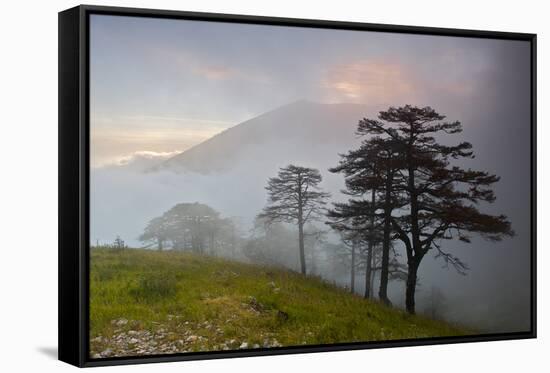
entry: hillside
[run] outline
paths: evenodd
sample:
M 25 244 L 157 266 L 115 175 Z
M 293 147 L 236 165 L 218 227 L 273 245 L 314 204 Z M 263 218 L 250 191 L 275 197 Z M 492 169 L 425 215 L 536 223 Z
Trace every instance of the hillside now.
M 215 350 L 270 348 L 308 344 L 321 344 L 463 335 L 465 331 L 444 323 L 406 314 L 351 294 L 319 279 L 284 270 L 257 266 L 215 258 L 178 252 L 158 252 L 142 250 L 117 251 L 104 249 L 92 249 L 90 289 L 91 357 L 105 357 Z

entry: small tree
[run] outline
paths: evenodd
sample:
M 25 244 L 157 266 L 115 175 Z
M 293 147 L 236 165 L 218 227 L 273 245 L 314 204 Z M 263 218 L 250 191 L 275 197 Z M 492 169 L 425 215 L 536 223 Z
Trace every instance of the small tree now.
M 242 234 L 240 224 L 240 217 L 231 217 L 229 218 L 220 219 L 219 223 L 219 227 L 220 231 L 218 235 L 221 237 L 220 245 L 225 253 L 225 255 L 231 258 L 235 258 L 237 254 L 237 248 L 241 246 L 242 242 Z
M 167 239 L 167 232 L 168 228 L 166 220 L 162 217 L 157 217 L 150 220 L 143 233 L 140 235 L 139 240 L 143 242 L 152 242 L 156 243 L 159 251 L 163 250 L 164 241 Z M 153 246 L 153 243 L 149 244 Z
M 318 228 L 311 224 L 304 228 L 304 236 L 305 248 L 307 248 L 308 254 L 306 257 L 307 268 L 309 268 L 309 273 L 314 275 L 319 274 L 318 269 L 318 265 L 320 261 L 318 255 L 322 246 L 326 241 L 327 232 Z
M 360 235 L 356 232 L 344 231 L 340 231 L 341 240 L 347 250 L 346 249 L 346 253 L 349 254 L 350 281 L 350 291 L 353 295 L 355 293 L 355 289 L 356 271 L 359 265 L 360 245 Z
M 280 169 L 277 177 L 270 178 L 266 189 L 268 192 L 268 203 L 259 217 L 264 219 L 268 222 L 277 222 L 296 223 L 298 228 L 298 236 L 301 273 L 306 275 L 306 262 L 304 244 L 304 225 L 308 222 L 314 220 L 319 219 L 326 201 L 330 194 L 320 190 L 319 184 L 322 180 L 322 176 L 317 169 L 302 167 L 293 165 L 289 165 Z
M 180 203 L 174 206 L 162 215 L 151 220 L 146 227 L 143 233 L 139 238 L 142 241 L 155 243 L 160 251 L 165 247 L 165 242 L 171 243 L 173 249 L 178 249 L 183 250 L 189 247 L 194 251 L 201 253 L 220 254 L 217 250 L 232 244 L 232 251 L 235 251 L 235 246 L 237 241 L 236 232 L 231 221 L 227 219 L 222 219 L 217 211 L 207 205 L 196 202 L 194 203 Z
M 299 261 L 296 249 L 297 245 L 295 238 L 295 231 L 290 229 L 282 223 L 275 222 L 267 223 L 264 219 L 257 217 L 251 230 L 251 234 L 243 248 L 243 253 L 251 262 L 264 265 L 296 269 Z
M 211 254 L 214 251 L 215 239 L 220 218 L 219 213 L 211 207 L 207 205 L 196 202 L 194 203 L 179 203 L 163 214 L 163 218 L 168 227 L 169 236 L 177 238 L 181 241 L 190 238 L 192 250 L 199 253 L 204 253 L 207 246 Z
M 424 313 L 433 319 L 442 319 L 444 313 L 447 309 L 448 306 L 446 297 L 442 290 L 438 287 L 432 286 L 430 293 L 426 297 L 425 301 L 426 303 Z
M 125 249 L 127 247 L 125 244 L 124 240 L 122 240 L 120 236 L 117 235 L 116 239 L 114 240 L 113 247 L 114 249 L 121 250 Z

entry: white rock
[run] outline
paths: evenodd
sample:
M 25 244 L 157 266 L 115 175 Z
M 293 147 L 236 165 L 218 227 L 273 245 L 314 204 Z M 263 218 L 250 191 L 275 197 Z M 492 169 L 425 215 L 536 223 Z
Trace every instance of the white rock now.
M 194 342 L 199 338 L 195 335 L 190 335 L 190 336 L 186 338 L 186 342 Z
M 248 344 L 247 342 L 243 342 L 239 347 L 239 349 L 246 349 L 248 348 Z

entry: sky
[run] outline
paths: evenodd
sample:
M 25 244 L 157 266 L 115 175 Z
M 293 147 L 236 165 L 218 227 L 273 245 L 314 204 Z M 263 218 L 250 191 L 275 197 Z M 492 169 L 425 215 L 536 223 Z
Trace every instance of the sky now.
M 469 96 L 479 87 L 479 76 L 486 76 L 497 67 L 503 51 L 514 49 L 521 53 L 528 43 L 480 39 L 256 25 L 235 24 L 148 18 L 92 15 L 90 41 L 92 167 L 119 162 L 137 152 L 147 152 L 151 155 L 166 156 L 178 151 L 183 151 L 232 126 L 279 106 L 302 99 L 323 103 L 343 102 L 377 104 L 415 103 L 420 104 L 433 104 L 434 98 L 443 99 Z

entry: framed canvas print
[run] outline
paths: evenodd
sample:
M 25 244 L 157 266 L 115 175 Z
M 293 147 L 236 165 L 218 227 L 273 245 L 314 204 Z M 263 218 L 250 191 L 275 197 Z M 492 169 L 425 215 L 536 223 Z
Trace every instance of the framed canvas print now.
M 90 6 L 80 6 L 59 13 L 59 359 L 78 366 L 90 366 L 529 338 L 536 337 L 535 148 L 535 34 L 525 34 Z

